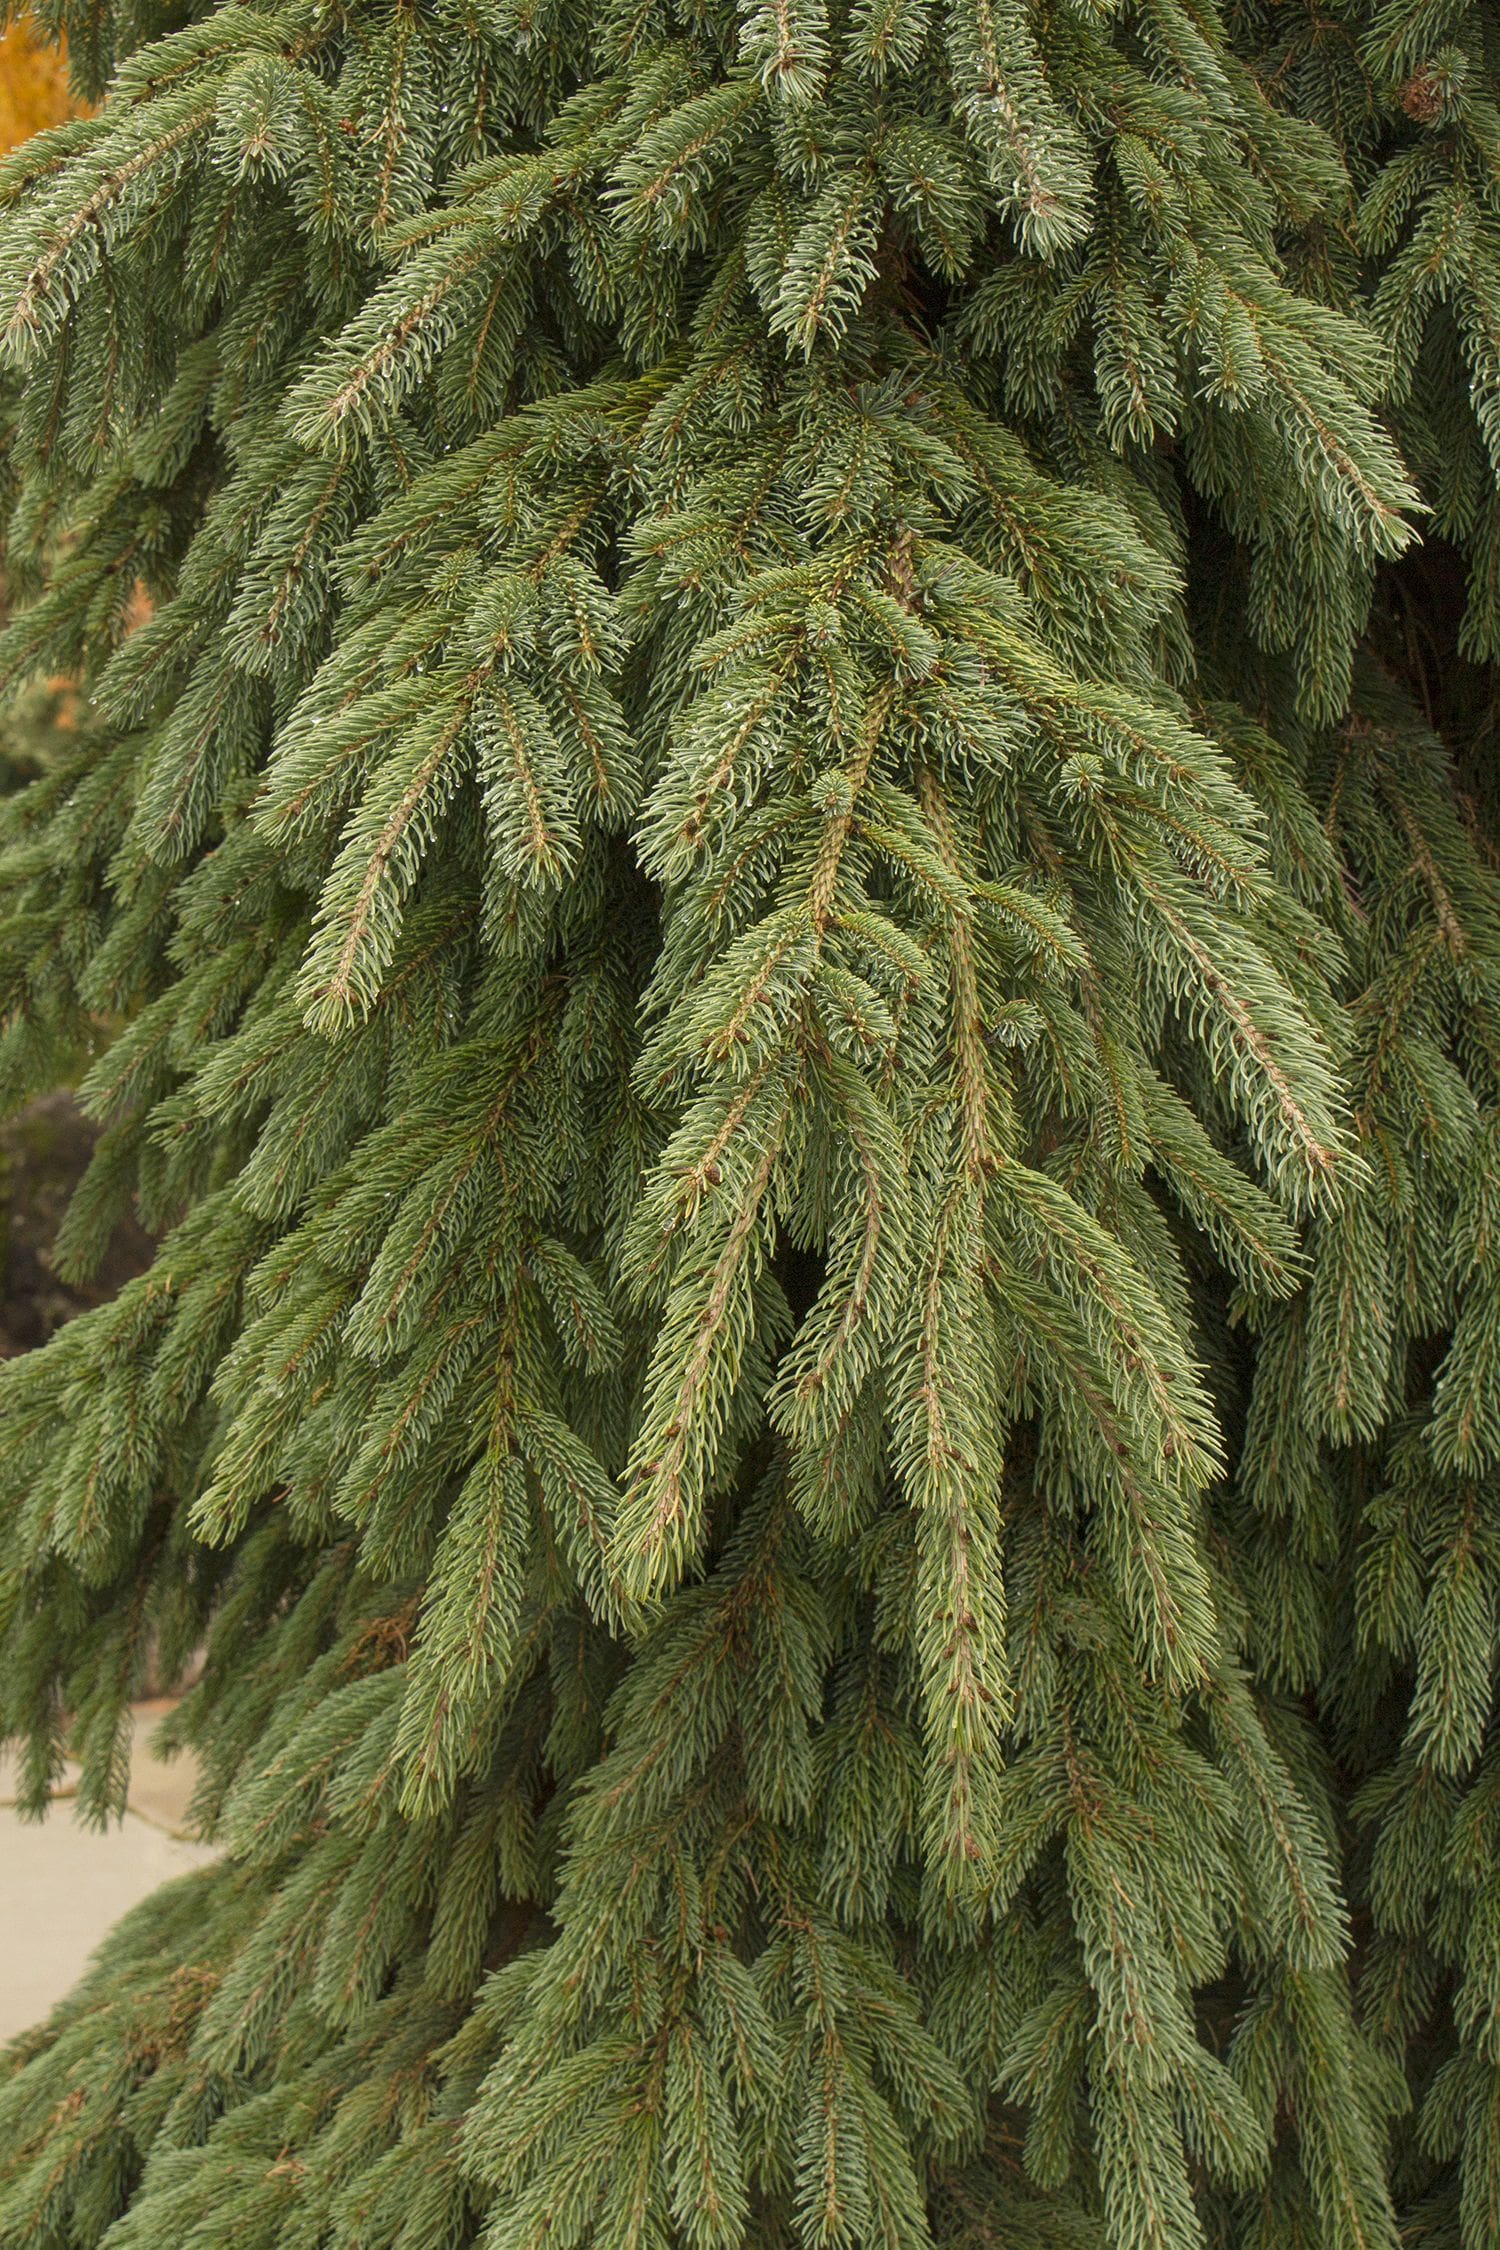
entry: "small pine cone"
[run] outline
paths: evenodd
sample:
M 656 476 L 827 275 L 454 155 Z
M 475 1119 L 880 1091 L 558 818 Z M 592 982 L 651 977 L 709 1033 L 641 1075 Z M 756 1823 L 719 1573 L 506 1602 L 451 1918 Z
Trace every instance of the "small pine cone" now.
M 1442 114 L 1444 105 L 1442 91 L 1435 73 L 1429 65 L 1421 65 L 1401 89 L 1400 100 L 1404 112 L 1415 121 L 1425 124 L 1435 123 Z

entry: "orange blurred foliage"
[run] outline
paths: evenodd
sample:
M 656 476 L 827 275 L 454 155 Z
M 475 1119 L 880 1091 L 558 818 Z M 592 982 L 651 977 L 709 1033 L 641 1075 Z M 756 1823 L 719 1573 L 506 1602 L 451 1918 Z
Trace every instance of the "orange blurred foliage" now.
M 75 113 L 77 106 L 70 93 L 65 57 L 25 17 L 0 33 L 0 154 L 9 150 L 27 138 Z

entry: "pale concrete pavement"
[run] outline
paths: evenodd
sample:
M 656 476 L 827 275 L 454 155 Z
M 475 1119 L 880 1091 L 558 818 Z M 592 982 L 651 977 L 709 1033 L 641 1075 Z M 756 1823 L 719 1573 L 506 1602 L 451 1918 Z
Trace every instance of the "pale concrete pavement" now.
M 121 1824 L 101 1834 L 80 1826 L 65 1795 L 42 1823 L 22 1821 L 14 1809 L 15 1770 L 0 1759 L 0 2042 L 40 2020 L 77 1980 L 94 1950 L 122 1914 L 164 1881 L 214 1858 L 213 1849 L 191 1841 L 186 1833 L 187 1807 L 195 1779 L 190 1760 L 180 1757 L 167 1764 L 151 1756 L 150 1737 L 171 1703 L 155 1701 L 135 1707 L 129 1808 Z M 77 1774 L 69 1773 L 61 1787 L 71 1795 Z

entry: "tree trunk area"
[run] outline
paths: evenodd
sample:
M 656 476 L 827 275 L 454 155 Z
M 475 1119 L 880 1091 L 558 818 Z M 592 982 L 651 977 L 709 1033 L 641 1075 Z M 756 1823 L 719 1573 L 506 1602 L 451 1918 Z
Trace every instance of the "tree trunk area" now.
M 72 1315 L 107 1300 L 150 1260 L 151 1238 L 131 1219 L 118 1226 L 97 1275 L 84 1287 L 69 1286 L 53 1269 L 52 1246 L 69 1198 L 89 1161 L 96 1134 L 68 1092 L 60 1091 L 36 1099 L 0 1128 L 0 1207 L 5 1221 L 0 1243 L 0 1357 L 11 1357 L 39 1346 Z

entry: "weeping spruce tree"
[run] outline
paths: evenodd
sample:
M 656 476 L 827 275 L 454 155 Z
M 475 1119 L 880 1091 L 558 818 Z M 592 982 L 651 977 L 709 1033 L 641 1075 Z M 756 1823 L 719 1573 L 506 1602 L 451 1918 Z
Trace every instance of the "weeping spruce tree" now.
M 0 2087 L 0 2245 L 33 2250 L 1485 2250 L 1500 2230 L 1500 851 L 1493 662 L 1500 654 L 1500 14 L 1490 0 L 1230 0 L 52 0 L 90 114 L 27 145 L 0 178 L 7 682 L 76 672 L 89 701 L 67 759 L 0 807 L 0 1059 L 9 1100 L 74 1076 L 103 1132 L 59 1249 L 80 1273 L 132 1201 L 162 1238 L 154 1267 L 0 1383 L 0 1709 L 39 1809 L 71 1753 L 94 1820 L 122 1801 L 122 1714 L 145 1674 L 201 1671 L 170 1727 L 202 1762 L 198 1814 L 223 1856 L 135 1911 L 53 2019 L 11 2050 Z

